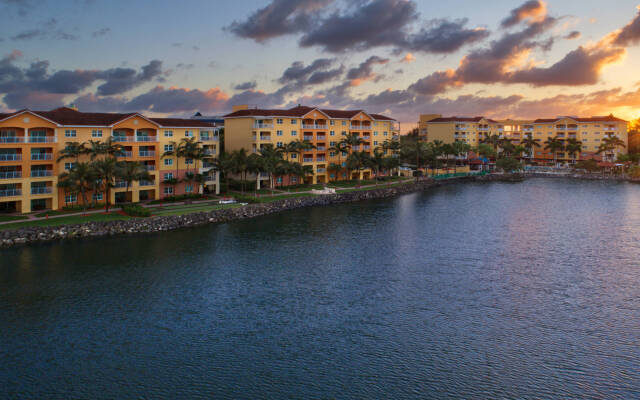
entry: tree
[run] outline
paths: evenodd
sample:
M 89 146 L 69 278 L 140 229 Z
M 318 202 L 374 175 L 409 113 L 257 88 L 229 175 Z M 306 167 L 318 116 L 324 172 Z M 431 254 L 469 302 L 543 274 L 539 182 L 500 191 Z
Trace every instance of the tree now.
M 87 150 L 84 143 L 76 142 L 66 142 L 64 148 L 60 152 L 57 162 L 59 162 L 62 160 L 72 158 L 77 163 L 79 160 L 80 155 L 86 154 Z
M 582 142 L 577 140 L 578 139 L 570 138 L 565 146 L 565 151 L 568 153 L 569 157 L 574 158 L 574 163 L 575 161 L 575 154 L 581 152 L 582 148 Z
M 274 184 L 274 174 L 276 173 L 278 166 L 282 160 L 282 153 L 277 150 L 272 144 L 263 144 L 260 150 L 261 166 L 263 171 L 269 174 L 270 185 L 272 194 L 273 194 Z
M 336 177 L 336 181 L 338 180 L 338 176 L 340 171 L 342 170 L 342 166 L 339 164 L 333 162 L 328 165 L 327 170 L 330 172 L 334 172 Z
M 293 141 L 286 143 L 281 147 L 277 147 L 277 150 L 284 154 L 286 161 L 289 161 L 289 157 L 291 153 L 298 153 L 299 148 L 298 144 L 299 145 L 298 141 Z
M 496 134 L 492 134 L 492 135 L 486 137 L 479 142 L 491 145 L 496 152 L 497 154 L 497 150 L 500 144 L 501 144 L 501 140 L 500 136 Z
M 176 150 L 176 156 L 192 160 L 192 164 L 198 158 L 202 158 L 204 155 L 201 146 L 202 143 L 194 137 L 186 137 L 182 138 Z M 190 164 L 186 164 L 186 172 L 190 171 Z
M 126 188 L 125 192 L 128 193 L 131 186 L 134 181 L 151 180 L 152 178 L 142 163 L 129 161 L 125 162 L 119 163 L 117 173 L 117 178 L 122 181 L 126 182 Z
M 385 168 L 386 163 L 385 159 L 384 150 L 379 148 L 374 149 L 373 155 L 366 158 L 368 165 L 375 173 L 375 182 L 377 186 L 379 176 L 379 172 Z
M 238 150 L 234 150 L 231 154 L 232 160 L 232 173 L 240 175 L 241 181 L 241 191 L 244 192 L 245 185 L 246 175 L 248 171 L 248 156 L 246 150 L 243 148 Z
M 194 186 L 194 184 L 198 184 L 198 188 L 197 192 L 200 193 L 200 187 L 206 180 L 205 176 L 202 174 L 191 172 L 186 172 L 183 178 L 182 177 L 182 182 L 189 186 Z M 187 193 L 186 189 L 184 193 Z
M 77 162 L 74 166 L 68 173 L 64 173 L 60 175 L 59 179 L 63 181 L 67 180 L 72 183 L 66 187 L 71 187 L 75 191 L 80 191 L 83 202 L 83 211 L 86 211 L 88 203 L 87 192 L 91 191 L 93 182 L 96 180 L 96 172 L 94 168 L 90 163 L 82 162 Z
M 504 157 L 497 160 L 496 165 L 496 167 L 504 171 L 505 172 L 513 172 L 517 171 L 522 170 L 522 164 L 517 160 L 513 158 L 508 157 Z
M 612 135 L 609 135 L 603 139 L 601 144 L 598 149 L 597 154 L 604 153 L 606 158 L 606 153 L 614 151 L 619 147 L 625 148 L 626 146 L 624 141 L 616 136 Z
M 165 179 L 164 183 L 172 185 L 174 195 L 178 194 L 177 193 L 176 188 L 178 181 L 179 171 L 178 164 L 178 160 L 179 154 L 183 151 L 179 147 L 178 143 L 174 141 L 170 141 L 168 145 L 167 150 L 165 150 L 161 156 L 161 159 L 175 157 L 176 165 L 175 164 L 176 169 L 174 178 Z
M 354 170 L 358 171 L 358 186 L 360 179 L 360 171 L 370 165 L 370 155 L 366 152 L 363 151 L 359 152 L 354 152 L 349 155 L 347 159 L 347 167 L 350 172 Z
M 213 167 L 206 172 L 209 173 L 213 171 L 220 173 L 224 177 L 227 190 L 229 189 L 229 176 L 234 168 L 234 160 L 232 154 L 225 152 L 221 152 L 218 157 L 214 159 L 212 163 Z
M 96 177 L 102 181 L 102 186 L 104 190 L 105 196 L 106 212 L 110 211 L 109 210 L 111 189 L 114 187 L 115 180 L 118 175 L 119 165 L 115 158 L 107 158 L 95 161 L 93 164 L 96 172 Z
M 527 135 L 522 141 L 521 143 L 525 148 L 530 159 L 530 162 L 534 157 L 534 148 L 537 147 L 541 147 L 540 140 L 541 139 L 534 139 L 531 135 Z
M 564 150 L 564 142 L 557 137 L 552 137 L 554 138 L 549 137 L 544 143 L 545 145 L 544 149 L 552 152 L 554 160 L 554 164 L 557 164 L 557 152 Z
M 454 155 L 456 163 L 454 165 L 454 174 L 457 170 L 457 157 L 464 155 L 466 160 L 468 154 L 472 149 L 472 148 L 468 143 L 460 141 L 459 141 L 452 143 L 451 147 L 452 151 L 453 156 Z

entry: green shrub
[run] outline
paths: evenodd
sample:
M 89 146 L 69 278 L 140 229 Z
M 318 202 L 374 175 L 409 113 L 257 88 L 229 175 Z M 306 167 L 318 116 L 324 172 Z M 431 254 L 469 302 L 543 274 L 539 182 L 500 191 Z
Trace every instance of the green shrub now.
M 148 204 L 157 204 L 169 202 L 175 202 L 187 200 L 199 200 L 212 198 L 209 196 L 198 194 L 183 194 L 185 195 L 172 196 L 168 196 L 158 200 L 154 200 L 149 202 Z
M 597 164 L 598 164 L 596 160 L 592 159 L 588 159 L 590 160 L 585 160 L 579 161 L 575 164 L 575 168 L 580 169 L 584 169 L 590 172 L 593 172 L 601 170 L 600 169 Z
M 138 204 L 131 204 L 129 205 L 125 205 L 122 207 L 122 211 L 126 214 L 130 216 L 141 217 L 147 217 L 151 216 L 151 212 L 149 209 L 145 208 Z
M 506 157 L 505 158 L 501 158 L 497 160 L 496 165 L 496 167 L 504 171 L 505 172 L 513 172 L 522 170 L 522 164 L 517 160 L 512 158 Z

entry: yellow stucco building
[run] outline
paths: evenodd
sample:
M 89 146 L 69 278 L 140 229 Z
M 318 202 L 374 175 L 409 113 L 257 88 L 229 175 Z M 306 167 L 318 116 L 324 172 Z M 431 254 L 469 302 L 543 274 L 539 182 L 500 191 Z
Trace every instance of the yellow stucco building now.
M 577 117 L 561 117 L 549 119 L 517 120 L 508 119 L 496 120 L 483 117 L 443 117 L 438 114 L 425 114 L 420 116 L 419 125 L 419 135 L 422 140 L 431 142 L 435 140 L 439 140 L 445 143 L 451 143 L 455 141 L 463 141 L 473 146 L 477 146 L 488 136 L 497 135 L 503 138 L 507 138 L 517 145 L 526 137 L 537 139 L 540 146 L 533 149 L 534 160 L 544 162 L 554 160 L 554 155 L 549 151 L 544 149 L 544 142 L 549 138 L 557 138 L 565 142 L 572 138 L 582 142 L 582 151 L 573 156 L 564 152 L 557 153 L 555 158 L 559 161 L 571 161 L 601 157 L 596 153 L 605 136 L 615 136 L 619 138 L 625 143 L 625 147 L 620 147 L 606 154 L 610 157 L 614 157 L 619 153 L 626 153 L 628 148 L 627 121 L 617 118 L 612 115 L 585 118 Z
M 363 139 L 362 146 L 354 146 L 351 151 L 364 151 L 372 154 L 375 148 L 381 147 L 386 140 L 399 140 L 399 126 L 396 120 L 379 114 L 372 114 L 362 110 L 336 110 L 299 106 L 288 109 L 265 109 L 251 108 L 244 105 L 234 107 L 233 112 L 225 116 L 225 151 L 244 149 L 251 153 L 257 153 L 267 143 L 279 148 L 294 140 L 309 140 L 316 148 L 300 153 L 290 153 L 285 156 L 288 160 L 312 166 L 314 173 L 307 178 L 309 183 L 325 183 L 331 180 L 348 179 L 346 169 L 336 172 L 330 172 L 327 168 L 330 163 L 346 166 L 346 154 L 329 150 L 350 133 Z M 354 179 L 359 173 L 362 180 L 371 176 L 371 170 L 365 170 L 351 173 Z M 286 183 L 298 183 L 295 177 L 291 177 L 291 181 Z M 260 176 L 257 181 L 269 179 L 265 176 Z
M 0 210 L 26 213 L 33 210 L 44 209 L 56 210 L 66 205 L 74 205 L 81 201 L 79 193 L 67 193 L 57 187 L 58 177 L 62 172 L 70 170 L 76 160 L 69 158 L 57 161 L 67 142 L 87 143 L 91 140 L 103 141 L 110 137 L 124 148 L 118 156 L 118 161 L 138 161 L 144 165 L 152 177 L 150 181 L 135 181 L 127 193 L 124 182 L 115 182 L 115 187 L 111 192 L 111 202 L 150 200 L 172 195 L 193 192 L 194 188 L 186 184 L 166 185 L 162 182 L 169 178 L 182 178 L 186 170 L 202 172 L 210 170 L 209 166 L 197 161 L 173 157 L 162 157 L 163 153 L 172 148 L 172 142 L 179 142 L 184 137 L 196 137 L 210 156 L 215 158 L 218 142 L 218 132 L 212 124 L 192 119 L 148 118 L 138 113 L 121 114 L 111 113 L 90 113 L 80 112 L 72 108 L 63 107 L 49 111 L 20 110 L 12 113 L 0 114 Z M 217 174 L 211 172 L 207 177 L 207 191 L 218 192 L 219 183 Z M 98 203 L 104 201 L 104 193 L 91 193 Z M 89 155 L 81 155 L 77 161 L 89 161 Z

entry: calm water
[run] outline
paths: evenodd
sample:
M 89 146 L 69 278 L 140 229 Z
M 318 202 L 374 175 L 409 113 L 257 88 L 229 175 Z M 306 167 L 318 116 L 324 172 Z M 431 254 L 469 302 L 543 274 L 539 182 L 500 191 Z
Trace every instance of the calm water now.
M 454 398 L 565 398 L 640 399 L 640 185 L 550 180 L 531 180 L 521 184 L 478 184 L 458 185 L 389 200 L 302 210 L 241 222 L 163 234 L 0 250 L 0 398 Z

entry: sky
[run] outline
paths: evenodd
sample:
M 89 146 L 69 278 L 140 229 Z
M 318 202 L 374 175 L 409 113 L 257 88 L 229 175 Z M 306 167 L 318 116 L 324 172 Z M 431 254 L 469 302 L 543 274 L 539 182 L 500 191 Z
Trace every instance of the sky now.
M 636 72 L 640 61 L 640 13 L 637 0 L 529 0 L 517 1 L 437 0 L 173 0 L 0 0 L 0 112 L 27 108 L 39 110 L 74 104 L 82 111 L 111 112 L 140 112 L 153 116 L 189 116 L 198 111 L 208 115 L 224 115 L 233 105 L 247 104 L 261 108 L 291 107 L 298 104 L 340 109 L 361 109 L 394 117 L 402 123 L 403 132 L 415 126 L 420 113 L 501 118 L 614 115 L 627 119 L 640 118 L 640 78 Z

